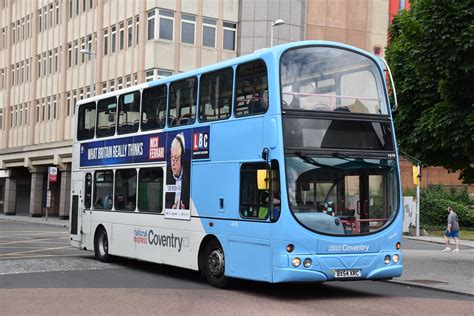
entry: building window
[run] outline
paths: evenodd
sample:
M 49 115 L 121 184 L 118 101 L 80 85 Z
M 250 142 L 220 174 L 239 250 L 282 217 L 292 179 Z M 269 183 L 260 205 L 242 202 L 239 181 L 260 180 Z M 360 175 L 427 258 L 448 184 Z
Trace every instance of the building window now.
M 75 107 L 77 102 L 77 90 L 74 90 L 73 93 L 73 98 L 72 109 L 71 114 L 73 115 L 75 111 Z
M 54 51 L 54 72 L 57 72 L 58 70 L 58 65 L 59 67 L 58 62 L 59 64 L 58 55 L 59 57 L 58 52 L 58 48 L 55 48 Z
M 40 9 L 36 12 L 38 12 L 38 32 L 41 32 L 42 30 L 42 10 Z
M 53 64 L 53 53 L 51 49 L 48 53 L 49 57 L 49 74 L 52 74 Z
M 119 50 L 123 50 L 125 45 L 125 37 L 124 22 L 121 22 L 119 26 Z
M 86 0 L 82 0 L 82 11 L 83 13 L 86 12 L 87 4 Z
M 24 124 L 27 125 L 28 123 L 28 103 L 25 103 L 24 106 Z
M 60 17 L 59 2 L 59 0 L 56 0 L 55 3 L 56 15 L 55 13 L 56 25 L 59 25 Z
M 30 17 L 28 14 L 26 17 L 26 38 L 29 38 L 30 36 Z
M 163 77 L 167 77 L 172 75 L 173 74 L 172 71 L 166 70 L 164 70 L 158 69 L 157 74 L 157 79 L 161 79 Z
M 36 100 L 36 122 L 39 122 L 40 118 L 40 101 L 38 100 Z
M 114 24 L 111 28 L 111 53 L 115 53 L 116 49 L 116 27 Z
M 43 30 L 46 31 L 48 27 L 48 20 L 47 16 L 48 8 L 46 5 L 43 9 L 43 16 L 44 26 Z
M 92 52 L 92 34 L 89 34 L 87 38 L 87 43 L 88 51 L 91 52 Z M 88 59 L 90 62 L 91 58 L 91 55 L 90 53 L 86 55 L 88 55 Z
M 55 94 L 53 97 L 53 119 L 56 119 L 57 107 L 57 97 Z
M 115 90 L 115 82 L 113 79 L 109 81 L 109 91 L 112 92 Z
M 107 84 L 106 82 L 102 82 L 102 94 L 108 93 L 107 92 Z
M 131 19 L 130 18 L 127 22 L 127 47 L 132 47 L 133 43 L 133 20 Z
M 94 1 L 93 0 L 89 0 L 89 9 L 93 9 L 93 5 Z
M 156 10 L 154 9 L 150 11 L 149 11 L 147 15 L 148 15 L 147 22 L 147 40 L 152 40 L 156 37 L 154 36 L 155 30 L 155 14 Z
M 43 53 L 43 76 L 46 76 L 47 70 L 47 60 L 46 53 L 47 52 Z
M 90 98 L 91 94 L 91 86 L 87 86 L 86 89 L 86 98 Z
M 51 97 L 47 97 L 47 120 L 50 120 L 51 118 Z
M 69 19 L 71 19 L 73 14 L 73 0 L 69 0 L 68 3 Z
M 26 61 L 26 81 L 28 82 L 30 79 L 30 61 L 28 58 Z
M 147 70 L 145 73 L 145 81 L 148 82 L 152 81 L 154 78 L 154 71 L 152 68 L 151 70 Z
M 83 100 L 84 96 L 84 90 L 85 89 L 81 88 L 79 90 L 79 100 Z
M 159 38 L 172 41 L 173 39 L 174 16 L 174 13 L 170 11 L 164 10 L 159 10 Z
M 104 56 L 107 55 L 108 55 L 108 29 L 105 29 L 104 32 Z
M 53 24 L 53 3 L 50 3 L 49 6 L 49 27 L 52 28 Z
M 118 78 L 117 81 L 117 89 L 119 90 L 123 88 L 123 80 L 122 78 Z
M 78 46 L 78 41 L 76 41 L 78 40 L 74 41 L 74 65 L 78 65 L 78 53 L 79 55 Z
M 216 21 L 211 19 L 205 18 L 203 18 L 203 36 L 202 45 L 206 47 L 210 47 L 215 48 L 216 34 Z
M 71 93 L 69 92 L 67 92 L 66 97 L 66 116 L 69 116 L 70 115 L 71 101 Z
M 223 22 L 223 49 L 236 51 L 235 50 L 236 29 L 236 24 L 234 23 Z
M 37 55 L 37 78 L 40 78 L 41 76 L 41 55 Z
M 68 43 L 68 66 L 69 68 L 72 67 L 72 44 L 70 43 Z
M 134 75 L 134 85 L 137 85 L 138 83 L 138 75 L 136 72 Z
M 20 71 L 21 76 L 20 83 L 23 83 L 24 81 L 24 63 L 23 61 L 19 64 L 21 64 L 21 73 Z
M 4 69 L 2 69 L 4 68 L 0 69 L 0 89 L 4 89 L 5 73 Z
M 75 10 L 76 16 L 79 15 L 80 11 L 80 0 L 76 0 L 76 12 Z
M 85 38 L 81 38 L 81 52 L 83 49 L 84 51 L 86 47 L 85 44 L 86 46 L 85 41 L 86 41 Z M 81 63 L 84 63 L 85 61 L 85 55 L 84 53 L 80 53 L 81 55 Z
M 22 40 L 24 40 L 26 35 L 25 30 L 25 18 L 22 18 Z
M 3 128 L 3 109 L 0 109 L 0 130 L 4 129 Z
M 136 45 L 140 44 L 139 43 L 139 16 L 136 16 L 136 21 L 135 25 L 136 31 Z
M 182 21 L 181 32 L 181 42 L 185 43 L 194 44 L 195 42 L 195 31 L 196 17 L 191 15 L 182 14 L 181 17 Z
M 126 86 L 127 88 L 131 86 L 131 76 L 129 75 L 127 76 L 126 77 Z

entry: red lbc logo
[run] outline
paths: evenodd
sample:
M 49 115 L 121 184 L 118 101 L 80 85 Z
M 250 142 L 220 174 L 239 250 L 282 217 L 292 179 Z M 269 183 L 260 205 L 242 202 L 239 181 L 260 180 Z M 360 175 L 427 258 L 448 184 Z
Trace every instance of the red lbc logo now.
M 55 167 L 49 167 L 48 170 L 49 178 L 49 182 L 57 182 L 57 168 Z
M 208 148 L 208 137 L 209 137 L 207 133 L 194 133 L 193 136 L 193 151 L 207 150 Z

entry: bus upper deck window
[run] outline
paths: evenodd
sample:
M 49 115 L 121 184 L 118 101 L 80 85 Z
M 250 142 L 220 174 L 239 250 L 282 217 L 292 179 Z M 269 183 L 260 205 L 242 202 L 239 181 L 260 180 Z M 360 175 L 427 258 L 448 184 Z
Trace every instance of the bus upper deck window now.
M 167 89 L 166 85 L 160 85 L 158 86 L 151 87 L 143 90 L 142 100 L 141 129 L 144 131 L 164 128 L 166 121 L 166 113 L 167 93 Z
M 197 81 L 196 77 L 194 77 L 174 82 L 170 84 L 170 96 L 168 116 L 168 125 L 169 127 L 193 124 L 195 120 L 197 97 Z
M 84 104 L 79 106 L 78 115 L 77 138 L 78 140 L 82 140 L 91 139 L 94 137 L 95 124 L 96 112 L 96 105 L 94 101 L 90 103 Z
M 136 91 L 131 93 L 119 96 L 119 101 L 118 124 L 117 130 L 118 134 L 123 134 L 137 132 L 139 127 L 140 99 L 140 91 Z
M 227 119 L 230 115 L 232 99 L 233 72 L 233 68 L 229 68 L 206 74 L 201 76 L 200 85 L 199 121 L 203 122 L 208 121 Z
M 266 112 L 268 108 L 268 89 L 267 70 L 264 61 L 259 60 L 259 61 L 252 62 L 238 66 L 237 70 L 236 81 L 235 104 L 235 116 L 244 116 L 261 114 Z
M 112 136 L 115 134 L 116 114 L 117 102 L 116 97 L 112 97 L 98 101 L 97 120 L 97 137 L 101 137 Z

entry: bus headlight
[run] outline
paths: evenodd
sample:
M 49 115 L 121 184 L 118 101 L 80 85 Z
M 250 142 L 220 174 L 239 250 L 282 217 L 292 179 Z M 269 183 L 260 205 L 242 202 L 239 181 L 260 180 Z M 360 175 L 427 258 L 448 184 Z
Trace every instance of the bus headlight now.
M 299 267 L 301 263 L 301 262 L 300 258 L 296 257 L 297 258 L 293 258 L 292 263 L 293 266 L 295 267 Z
M 394 263 L 398 263 L 400 258 L 398 254 L 395 254 L 393 257 L 393 261 Z
M 390 255 L 386 255 L 384 259 L 384 263 L 387 264 L 389 264 L 391 262 L 391 258 Z
M 312 260 L 309 258 L 305 258 L 303 262 L 304 267 L 307 268 L 311 267 L 312 263 Z

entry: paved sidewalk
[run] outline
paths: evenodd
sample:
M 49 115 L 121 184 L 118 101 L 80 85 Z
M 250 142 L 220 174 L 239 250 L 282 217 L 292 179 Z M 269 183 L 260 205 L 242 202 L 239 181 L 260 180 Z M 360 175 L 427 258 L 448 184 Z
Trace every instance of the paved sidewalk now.
M 13 222 L 28 223 L 45 225 L 57 227 L 69 227 L 69 219 L 65 220 L 60 219 L 57 217 L 48 217 L 47 221 L 45 217 L 34 217 L 18 215 L 8 215 L 0 214 L 0 221 L 8 221 Z
M 474 296 L 474 241 L 460 240 L 460 253 L 447 252 L 443 252 L 444 247 L 444 238 L 436 237 L 424 237 L 404 236 L 404 240 L 408 239 L 421 242 L 426 243 L 426 249 L 407 249 L 403 250 L 403 244 L 402 242 L 403 264 L 403 275 L 390 281 L 405 284 L 409 286 L 424 287 Z M 453 241 L 450 246 L 454 249 Z

